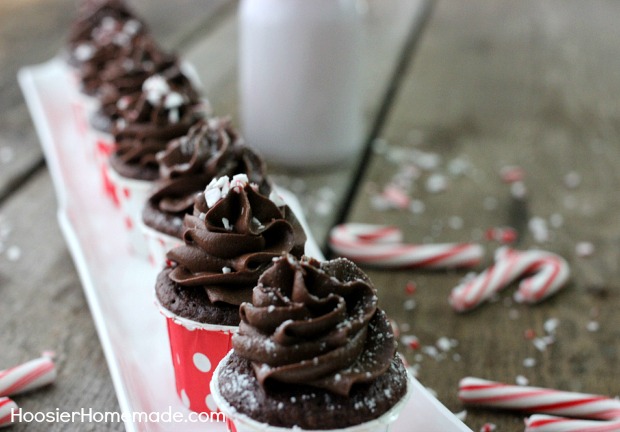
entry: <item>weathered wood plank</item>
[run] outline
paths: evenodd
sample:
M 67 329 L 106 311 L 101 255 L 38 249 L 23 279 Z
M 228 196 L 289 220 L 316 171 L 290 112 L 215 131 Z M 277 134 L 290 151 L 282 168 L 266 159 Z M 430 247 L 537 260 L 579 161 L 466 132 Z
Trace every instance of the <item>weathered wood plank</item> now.
M 348 220 L 396 224 L 404 229 L 409 242 L 427 242 L 481 240 L 488 227 L 511 225 L 520 230 L 519 248 L 539 247 L 560 253 L 569 260 L 574 274 L 566 290 L 535 308 L 511 302 L 514 285 L 498 301 L 466 315 L 456 315 L 446 303 L 449 292 L 465 273 L 409 271 L 388 272 L 368 270 L 381 293 L 381 304 L 400 325 L 404 335 L 417 335 L 423 346 L 434 346 L 440 337 L 456 338 L 460 345 L 438 358 L 401 347 L 411 363 L 419 366 L 419 380 L 438 392 L 439 399 L 455 412 L 463 409 L 457 398 L 458 380 L 468 374 L 512 383 L 519 374 L 525 376 L 531 384 L 614 396 L 618 394 L 617 374 L 620 319 L 617 314 L 620 234 L 617 215 L 620 208 L 619 141 L 620 84 L 612 72 L 620 60 L 620 30 L 614 22 L 620 11 L 620 4 L 611 2 L 547 1 L 439 2 L 382 135 L 385 141 L 378 147 Z M 416 214 L 408 210 L 378 211 L 372 202 L 380 190 L 416 159 L 414 151 L 424 151 L 440 159 L 437 167 L 422 172 L 409 195 L 425 205 L 425 211 Z M 522 415 L 470 410 L 466 422 L 476 431 L 487 421 L 495 423 L 500 431 L 523 431 Z M 528 197 L 516 200 L 498 173 L 506 165 L 523 166 Z M 560 320 L 554 343 L 541 352 L 524 335 L 531 330 L 539 337 L 545 336 L 544 322 L 552 317 Z M 545 220 L 551 237 L 548 242 L 538 242 L 527 227 L 533 216 Z M 434 174 L 447 181 L 446 191 L 432 194 L 425 183 Z M 577 242 L 592 242 L 596 251 L 588 259 L 575 254 Z M 417 284 L 416 310 L 403 289 L 409 280 Z M 589 321 L 600 323 L 600 331 L 587 331 Z M 529 369 L 524 364 L 525 358 L 533 358 L 537 364 Z M 490 255 L 498 243 L 485 242 Z
M 53 57 L 63 48 L 67 35 L 67 29 L 74 16 L 74 0 L 38 0 L 26 2 L 15 0 L 5 0 L 0 3 L 0 104 L 0 200 L 12 191 L 24 176 L 41 164 L 42 155 L 16 81 L 16 73 L 21 66 L 44 62 Z M 159 0 L 136 0 L 131 2 L 139 14 L 149 23 L 155 36 L 164 46 L 175 49 L 190 41 L 194 34 L 205 34 L 209 27 L 217 26 L 217 21 L 209 18 L 225 15 L 234 4 L 231 0 L 185 0 L 174 2 Z
M 88 307 L 78 278 L 56 222 L 56 201 L 47 170 L 41 170 L 16 194 L 6 201 L 1 210 L 0 229 L 3 233 L 0 242 L 4 251 L 0 255 L 0 330 L 0 370 L 37 357 L 45 350 L 54 350 L 57 354 L 58 377 L 55 384 L 47 388 L 13 398 L 25 412 L 53 412 L 57 407 L 68 412 L 92 409 L 103 412 L 119 412 L 118 404 Z M 16 431 L 33 431 L 94 430 L 123 430 L 123 425 L 35 424 L 20 423 L 12 428 Z
M 426 0 L 368 0 L 368 9 L 364 17 L 364 109 L 368 134 L 383 103 L 387 89 L 391 82 L 395 66 L 399 60 L 403 46 L 409 34 L 420 24 L 428 5 Z M 232 115 L 233 122 L 238 125 L 237 52 L 237 39 L 238 23 L 236 19 L 231 19 L 223 25 L 221 30 L 209 37 L 199 41 L 185 51 L 186 58 L 196 66 L 205 87 L 205 91 L 217 115 Z M 347 193 L 359 160 L 355 159 L 344 166 L 312 172 L 288 171 L 284 168 L 270 164 L 269 169 L 279 184 L 290 189 L 300 197 L 312 232 L 321 244 L 342 208 L 343 196 Z

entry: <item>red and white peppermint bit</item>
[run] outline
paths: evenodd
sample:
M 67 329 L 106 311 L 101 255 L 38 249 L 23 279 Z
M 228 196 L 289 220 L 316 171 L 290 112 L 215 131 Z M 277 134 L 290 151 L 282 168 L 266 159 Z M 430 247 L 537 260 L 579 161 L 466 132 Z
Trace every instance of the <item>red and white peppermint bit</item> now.
M 50 384 L 56 379 L 56 369 L 53 360 L 47 356 L 42 357 L 11 368 L 0 371 L 0 396 L 8 396 L 21 393 Z
M 602 396 L 562 391 L 545 388 L 505 384 L 472 377 L 466 377 L 459 382 L 459 398 L 464 404 L 499 409 L 515 410 L 522 412 L 547 414 L 590 419 L 609 420 L 620 418 L 620 400 Z
M 506 166 L 502 167 L 500 171 L 500 175 L 502 179 L 505 183 L 513 183 L 518 182 L 523 180 L 525 176 L 525 171 L 522 167 L 516 166 Z
M 570 272 L 567 262 L 556 254 L 539 250 L 518 251 L 507 247 L 502 247 L 495 253 L 495 264 L 474 278 L 465 281 L 453 289 L 449 298 L 449 302 L 456 311 L 461 312 L 471 310 L 490 298 L 521 276 L 532 275 L 520 282 L 515 298 L 516 301 L 523 303 L 536 303 L 553 294 L 563 287 L 568 279 Z
M 13 423 L 12 413 L 18 410 L 17 404 L 12 400 L 7 397 L 0 397 L 0 428 L 4 427 L 9 426 Z
M 530 417 L 525 420 L 526 427 L 524 432 L 620 432 L 620 420 L 606 421 L 584 420 L 560 417 L 538 414 Z
M 411 244 L 403 243 L 402 231 L 396 227 L 379 225 L 356 223 L 346 223 L 333 228 L 330 234 L 330 247 L 335 253 L 348 258 L 359 264 L 388 268 L 429 268 L 434 269 L 445 268 L 470 267 L 479 264 L 484 252 L 482 245 L 472 243 L 418 244 Z
M 485 239 L 496 241 L 505 244 L 514 243 L 518 238 L 518 233 L 514 228 L 510 227 L 491 227 L 486 230 L 485 235 Z

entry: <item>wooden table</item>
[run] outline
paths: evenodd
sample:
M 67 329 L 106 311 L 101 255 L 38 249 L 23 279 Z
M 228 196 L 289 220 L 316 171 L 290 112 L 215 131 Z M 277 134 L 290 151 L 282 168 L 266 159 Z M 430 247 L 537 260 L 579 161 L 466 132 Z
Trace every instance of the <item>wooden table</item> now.
M 432 388 L 447 407 L 456 412 L 464 409 L 456 396 L 459 378 L 470 375 L 511 383 L 520 375 L 534 385 L 608 395 L 618 395 L 620 316 L 617 312 L 620 251 L 620 144 L 620 80 L 615 78 L 620 65 L 619 3 L 596 0 L 454 1 L 369 0 L 365 63 L 365 102 L 368 154 L 337 170 L 298 174 L 271 166 L 278 181 L 300 195 L 314 236 L 325 245 L 326 234 L 335 223 L 345 221 L 393 224 L 403 229 L 409 242 L 481 241 L 488 253 L 481 270 L 490 263 L 498 242 L 484 240 L 488 228 L 510 226 L 518 231 L 517 249 L 542 248 L 562 255 L 571 263 L 572 279 L 563 291 L 536 307 L 513 303 L 511 286 L 497 301 L 466 314 L 455 314 L 447 304 L 447 295 L 465 274 L 461 271 L 385 270 L 366 269 L 380 291 L 381 305 L 400 326 L 402 336 L 416 335 L 424 349 L 400 348 L 424 385 Z M 55 385 L 14 399 L 27 411 L 95 409 L 99 411 L 118 411 L 118 404 L 80 283 L 55 220 L 56 202 L 47 168 L 14 75 L 20 66 L 45 61 L 61 49 L 72 14 L 73 0 L 2 0 L 0 8 L 0 368 L 25 361 L 50 348 L 58 353 L 59 376 Z M 216 112 L 237 117 L 236 71 L 237 3 L 224 0 L 142 0 L 133 2 L 165 46 L 177 49 L 197 66 Z M 414 204 L 411 208 L 385 210 L 376 200 L 385 186 L 412 173 L 423 160 L 420 177 L 403 188 Z M 490 421 L 502 432 L 523 430 L 523 415 L 469 409 L 466 422 L 475 432 Z M 503 167 L 522 167 L 527 194 L 521 199 L 501 177 Z M 530 336 L 545 336 L 544 323 L 551 318 L 559 321 L 554 343 L 539 351 Z M 432 349 L 442 337 L 459 342 L 444 355 L 433 355 Z M 533 219 L 545 224 L 550 238 L 542 242 L 528 227 Z M 12 430 L 67 430 L 66 424 L 21 425 Z M 122 424 L 74 425 L 74 430 L 123 430 Z M 595 247 L 590 257 L 579 252 L 585 243 Z M 404 288 L 411 282 L 418 288 L 410 295 Z M 445 183 L 445 190 L 439 191 L 432 182 Z M 531 368 L 524 359 L 535 359 Z

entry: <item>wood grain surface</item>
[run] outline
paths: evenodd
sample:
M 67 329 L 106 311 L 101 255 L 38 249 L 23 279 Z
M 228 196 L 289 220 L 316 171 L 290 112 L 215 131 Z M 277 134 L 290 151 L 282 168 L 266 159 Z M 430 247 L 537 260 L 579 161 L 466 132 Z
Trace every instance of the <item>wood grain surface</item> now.
M 447 304 L 448 294 L 466 272 L 368 271 L 380 291 L 382 305 L 403 328 L 402 335 L 416 335 L 423 347 L 434 347 L 442 336 L 458 341 L 458 346 L 438 357 L 400 346 L 411 363 L 419 367 L 419 381 L 436 391 L 440 400 L 455 412 L 464 409 L 457 398 L 458 380 L 468 375 L 512 383 L 521 374 L 533 385 L 616 396 L 620 391 L 618 380 L 620 321 L 617 311 L 620 289 L 618 282 L 620 159 L 619 133 L 620 83 L 610 71 L 618 61 L 620 31 L 613 21 L 620 11 L 619 3 L 566 1 L 476 2 L 440 1 L 435 10 L 384 127 L 374 155 L 349 214 L 348 221 L 395 224 L 403 229 L 409 242 L 482 241 L 488 251 L 487 266 L 498 243 L 484 241 L 484 232 L 491 227 L 512 226 L 520 232 L 517 248 L 541 248 L 561 254 L 570 262 L 573 277 L 566 289 L 538 306 L 517 305 L 510 299 L 517 285 L 511 286 L 494 304 L 487 304 L 470 313 L 457 316 Z M 396 174 L 405 172 L 415 150 L 439 158 L 438 167 L 422 171 L 408 195 L 426 206 L 422 214 L 406 210 L 378 211 L 372 202 Z M 490 421 L 501 431 L 523 431 L 523 415 L 470 409 L 466 421 L 475 432 Z M 525 172 L 526 198 L 517 200 L 499 174 L 505 166 L 520 166 Z M 525 335 L 545 336 L 544 323 L 551 318 L 560 320 L 555 343 L 540 352 Z M 548 225 L 549 241 L 537 242 L 527 226 L 533 218 L 541 218 Z M 434 194 L 426 182 L 434 175 L 446 181 L 446 191 Z M 592 242 L 595 251 L 591 257 L 577 256 L 576 247 L 581 242 Z M 409 280 L 417 285 L 416 295 L 408 296 L 403 289 Z M 534 358 L 535 366 L 525 367 L 524 360 Z

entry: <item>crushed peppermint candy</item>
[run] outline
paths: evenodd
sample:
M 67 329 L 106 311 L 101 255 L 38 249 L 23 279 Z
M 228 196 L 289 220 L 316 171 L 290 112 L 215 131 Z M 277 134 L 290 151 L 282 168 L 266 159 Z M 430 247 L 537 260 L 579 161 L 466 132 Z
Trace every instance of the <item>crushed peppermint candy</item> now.
M 525 170 L 518 166 L 514 166 L 505 166 L 500 169 L 500 175 L 502 180 L 506 183 L 510 183 L 521 182 L 525 177 Z
M 577 243 L 575 247 L 575 252 L 577 256 L 582 258 L 589 257 L 593 255 L 595 250 L 593 243 L 585 241 L 584 241 Z
M 164 77 L 160 75 L 153 75 L 144 81 L 142 88 L 143 92 L 146 93 L 146 97 L 148 102 L 152 105 L 156 105 L 160 103 L 161 99 L 169 93 L 170 93 L 170 87 Z
M 214 178 L 205 189 L 204 194 L 207 205 L 210 208 L 222 199 L 226 197 L 231 189 L 235 190 L 238 192 L 247 185 L 249 184 L 249 180 L 246 174 L 238 174 L 233 176 L 232 180 L 227 176 L 223 176 L 218 178 Z
M 518 385 L 525 386 L 529 384 L 529 379 L 522 375 L 517 375 L 515 379 L 516 384 Z
M 222 273 L 224 274 L 228 274 L 232 272 L 231 268 L 227 267 L 223 267 L 222 269 Z
M 496 430 L 497 430 L 497 426 L 493 423 L 486 423 L 481 427 L 480 432 L 492 432 Z

